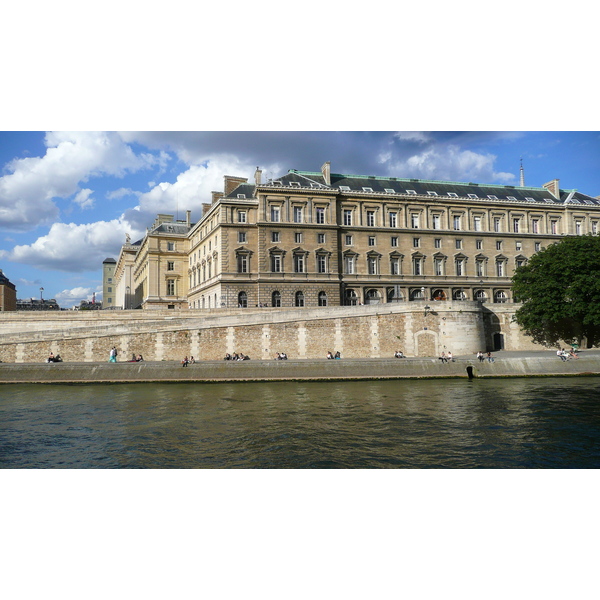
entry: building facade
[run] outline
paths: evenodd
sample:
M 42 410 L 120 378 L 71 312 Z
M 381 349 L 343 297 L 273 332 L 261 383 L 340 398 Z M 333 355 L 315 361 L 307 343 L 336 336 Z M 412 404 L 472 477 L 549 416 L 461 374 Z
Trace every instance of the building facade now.
M 4 275 L 2 270 L 0 268 L 0 311 L 17 311 L 17 297 L 15 285 Z
M 105 308 L 119 308 L 117 301 L 115 278 L 116 263 L 115 259 L 108 257 L 103 262 L 103 290 L 102 303 Z
M 597 234 L 600 222 L 600 200 L 573 190 L 561 190 L 557 179 L 538 187 L 514 186 L 335 174 L 327 161 L 319 172 L 291 170 L 283 177 L 263 182 L 258 168 L 253 183 L 244 178 L 225 176 L 224 192 L 213 192 L 212 202 L 203 205 L 203 217 L 196 223 L 176 221 L 170 215 L 161 215 L 142 241 L 122 248 L 115 276 L 122 294 L 126 286 L 134 291 L 129 308 L 184 308 L 201 309 L 259 307 L 315 307 L 419 301 L 465 300 L 494 303 L 512 303 L 511 278 L 515 268 L 525 263 L 532 255 L 566 235 Z M 131 263 L 132 283 L 124 286 L 127 260 Z M 125 306 L 125 295 L 116 301 Z

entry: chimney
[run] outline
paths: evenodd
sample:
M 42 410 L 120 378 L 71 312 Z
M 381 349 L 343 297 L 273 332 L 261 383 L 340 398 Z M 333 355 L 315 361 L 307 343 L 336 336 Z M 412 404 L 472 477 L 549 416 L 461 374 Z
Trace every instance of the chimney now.
M 549 191 L 556 199 L 560 199 L 559 179 L 555 179 L 547 183 L 543 184 L 543 187 Z
M 326 184 L 330 187 L 331 183 L 330 161 L 327 161 L 322 165 L 321 170 L 322 173 Z
M 191 210 L 186 210 L 186 224 L 189 228 L 191 225 Z
M 259 186 L 260 184 L 261 186 L 261 178 L 262 172 L 259 168 L 258 165 L 255 172 L 255 185 Z
M 223 176 L 225 181 L 224 188 L 224 193 L 226 196 L 233 192 L 240 184 L 247 183 L 248 179 L 239 177 L 227 176 Z
M 218 201 L 218 200 L 224 196 L 224 193 L 222 192 L 213 191 L 212 193 L 211 191 L 212 197 L 212 204 L 213 204 Z
M 203 216 L 210 210 L 211 206 L 211 204 L 207 203 L 202 203 L 203 215 Z

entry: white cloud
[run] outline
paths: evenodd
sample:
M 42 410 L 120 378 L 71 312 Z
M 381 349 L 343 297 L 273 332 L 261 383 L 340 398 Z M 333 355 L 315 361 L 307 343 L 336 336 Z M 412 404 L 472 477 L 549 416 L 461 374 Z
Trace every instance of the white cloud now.
M 78 205 L 83 209 L 87 208 L 91 208 L 94 204 L 94 199 L 90 197 L 93 192 L 91 189 L 83 189 L 78 192 L 73 200 Z
M 166 159 L 148 154 L 137 156 L 118 134 L 102 132 L 53 132 L 46 134 L 45 142 L 48 149 L 43 157 L 31 157 L 15 159 L 4 166 L 8 173 L 0 178 L 0 226 L 15 230 L 33 229 L 38 225 L 51 222 L 58 218 L 59 210 L 53 199 L 76 195 L 75 200 L 83 209 L 92 205 L 88 193 L 78 187 L 80 183 L 95 175 L 109 175 L 121 177 L 128 173 L 157 164 L 162 165 Z
M 142 235 L 142 231 L 136 229 L 129 223 L 121 219 L 116 219 L 111 221 L 102 221 L 82 225 L 58 223 L 53 224 L 47 235 L 40 237 L 32 244 L 16 246 L 11 252 L 6 253 L 6 257 L 10 260 L 18 263 L 27 264 L 45 270 L 55 270 L 71 272 L 100 271 L 102 267 L 103 260 L 108 257 L 117 257 L 121 247 L 125 240 L 125 234 L 130 233 L 133 239 Z
M 120 199 L 127 196 L 138 196 L 142 193 L 132 190 L 131 188 L 123 188 L 123 187 L 106 194 L 106 198 L 110 200 L 116 199 Z
M 412 142 L 422 144 L 430 142 L 433 140 L 432 136 L 426 132 L 422 132 L 415 131 L 411 132 L 395 132 L 394 137 L 401 141 Z
M 493 169 L 496 156 L 489 154 L 481 154 L 468 150 L 463 150 L 454 144 L 447 146 L 434 146 L 419 154 L 413 155 L 406 159 L 392 162 L 392 158 L 388 157 L 390 171 L 391 170 L 403 173 L 405 177 L 412 177 L 433 180 L 471 181 L 484 182 L 509 182 L 515 179 L 515 175 L 511 173 L 497 172 Z

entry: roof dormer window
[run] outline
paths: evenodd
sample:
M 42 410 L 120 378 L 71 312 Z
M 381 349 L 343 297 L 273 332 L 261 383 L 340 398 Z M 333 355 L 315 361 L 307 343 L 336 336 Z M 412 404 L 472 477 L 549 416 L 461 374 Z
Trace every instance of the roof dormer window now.
M 468 196 L 468 198 L 474 199 L 478 199 L 478 196 L 475 194 L 469 193 Z
M 458 198 L 458 194 L 454 192 L 449 192 L 446 194 L 450 197 L 454 198 Z
M 495 200 L 499 199 L 496 197 L 498 196 L 493 195 L 487 195 L 488 199 Z
M 414 195 L 415 195 L 418 193 L 414 190 L 406 190 L 407 194 Z
M 348 186 L 344 185 L 340 185 L 339 187 L 340 191 L 350 191 L 351 188 Z
M 373 192 L 373 189 L 369 187 L 362 187 L 363 191 L 368 192 Z

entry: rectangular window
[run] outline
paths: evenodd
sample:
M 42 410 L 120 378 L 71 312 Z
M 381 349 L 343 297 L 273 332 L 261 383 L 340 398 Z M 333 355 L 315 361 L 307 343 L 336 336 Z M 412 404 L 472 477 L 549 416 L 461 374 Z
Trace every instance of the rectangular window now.
M 345 245 L 352 245 L 353 242 L 352 235 L 346 235 L 345 238 Z
M 415 237 L 414 239 L 413 237 L 413 247 L 416 247 L 414 248 L 420 247 L 420 238 Z
M 503 277 L 504 275 L 504 262 L 502 261 L 498 261 L 496 264 L 497 276 L 499 277 Z
M 375 236 L 369 236 L 368 241 L 368 245 L 371 246 L 375 246 L 376 244 L 376 240 Z
M 354 274 L 355 272 L 355 257 L 353 256 L 346 256 L 344 260 L 345 264 L 345 268 L 346 274 Z
M 276 242 L 280 242 L 280 232 L 273 231 L 272 233 L 271 231 L 271 241 L 275 243 Z
M 272 206 L 271 209 L 271 221 L 274 222 L 280 222 L 280 207 L 278 206 Z
M 552 220 L 551 223 L 551 233 L 556 235 L 558 230 L 558 221 L 556 220 Z
M 432 227 L 435 231 L 441 229 L 441 215 L 437 214 L 433 214 L 435 215 L 432 215 Z
M 484 261 L 480 260 L 477 260 L 475 264 L 476 270 L 476 276 L 479 277 L 483 277 L 485 276 L 484 267 Z
M 396 228 L 397 226 L 397 213 L 395 212 L 390 212 L 389 215 L 389 226 L 392 228 Z
M 397 247 L 398 245 L 398 237 L 394 236 L 392 236 L 391 239 L 391 246 L 393 247 Z
M 390 261 L 390 273 L 393 275 L 399 275 L 400 273 L 400 263 L 398 258 L 391 258 Z
M 108 287 L 107 290 L 108 293 L 112 293 L 112 287 Z
M 351 226 L 352 224 L 352 210 L 345 209 L 343 212 L 343 222 L 345 226 Z
M 576 221 L 575 226 L 575 234 L 577 235 L 581 235 L 582 231 L 582 225 L 581 221 Z
M 501 230 L 501 220 L 499 217 L 495 217 L 493 221 L 494 225 L 494 232 L 500 232 Z
M 439 258 L 435 258 L 437 259 L 434 259 L 434 267 L 435 275 L 438 276 L 443 276 L 444 274 L 443 268 L 444 264 L 444 263 L 443 259 Z
M 419 215 L 415 213 L 414 213 L 412 214 L 411 215 L 411 227 L 414 228 L 419 228 Z
M 515 244 L 515 250 L 518 251 L 522 251 L 522 242 L 518 241 L 516 241 Z
M 535 234 L 539 233 L 539 220 L 537 219 L 533 219 L 531 223 L 531 227 L 532 233 L 536 233 Z
M 373 275 L 377 274 L 377 266 L 378 262 L 376 258 L 372 257 L 368 258 L 368 274 Z
M 483 241 L 481 240 L 476 240 L 476 248 L 477 250 L 481 250 L 483 247 Z
M 246 223 L 247 221 L 247 215 L 246 211 L 238 211 L 238 222 L 241 223 Z
M 168 279 L 167 282 L 167 295 L 172 296 L 176 295 L 175 294 L 175 280 L 173 279 Z
M 246 232 L 238 232 L 238 243 L 246 243 L 247 241 L 247 237 Z
M 456 271 L 456 275 L 459 276 L 463 276 L 464 274 L 464 260 L 462 259 L 456 259 L 455 263 Z
M 458 249 L 462 249 L 462 240 L 460 239 L 456 239 L 455 242 L 455 248 Z
M 520 219 L 518 218 L 514 218 L 513 221 L 513 231 L 514 233 L 518 233 L 519 231 L 520 223 Z
M 434 241 L 434 247 L 437 249 L 441 248 L 441 238 L 435 238 Z
M 305 270 L 305 256 L 302 254 L 295 254 L 294 257 L 294 272 L 299 273 L 303 273 Z
M 282 272 L 282 259 L 281 255 L 275 254 L 271 256 L 271 271 L 277 273 Z
M 295 206 L 293 210 L 293 214 L 294 222 L 297 223 L 302 223 L 302 207 L 299 207 Z
M 246 254 L 242 254 L 237 256 L 237 263 L 238 273 L 247 273 L 248 271 L 248 257 Z
M 167 264 L 167 270 L 170 271 L 174 271 L 174 262 L 172 261 L 168 261 Z
M 325 222 L 325 208 L 323 207 L 317 207 L 316 210 L 316 223 L 319 224 L 324 224 Z
M 502 241 L 497 241 L 496 244 L 496 250 L 502 250 Z
M 453 229 L 456 230 L 460 230 L 461 228 L 461 217 L 457 215 L 456 214 L 453 218 Z
M 541 250 L 541 243 L 539 242 L 535 242 L 534 247 L 535 251 L 538 252 Z
M 317 243 L 322 244 L 326 243 L 325 242 L 325 234 L 323 233 L 318 233 L 317 236 Z
M 422 273 L 422 259 L 417 257 L 413 258 L 413 274 L 416 275 L 421 275 Z
M 375 212 L 373 211 L 367 211 L 367 226 L 372 227 L 376 226 L 375 225 Z
M 321 255 L 317 255 L 317 267 L 318 273 L 326 273 L 327 271 L 327 258 L 325 255 L 319 254 Z
M 596 235 L 598 232 L 598 223 L 597 221 L 593 221 L 591 224 L 591 230 L 592 234 Z
M 167 242 L 167 250 L 170 251 L 174 251 L 175 249 L 175 243 L 173 242 Z
M 302 234 L 301 232 L 297 232 L 293 235 L 295 235 L 295 243 L 302 243 Z
M 479 216 L 474 216 L 473 221 L 474 231 L 478 232 L 482 230 L 482 218 Z

